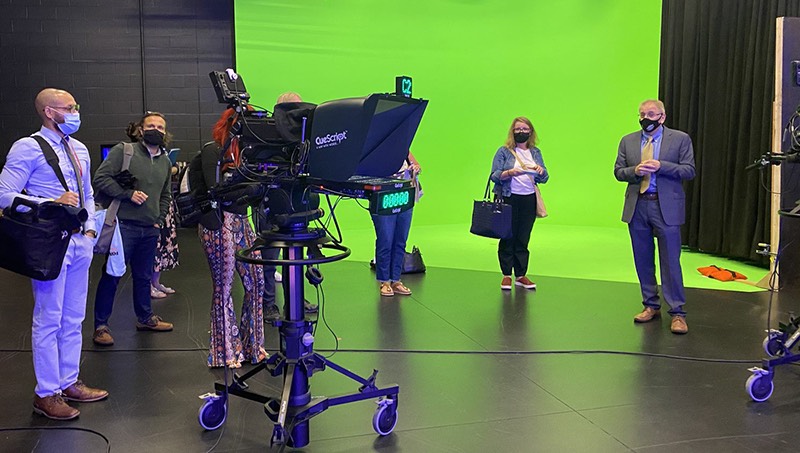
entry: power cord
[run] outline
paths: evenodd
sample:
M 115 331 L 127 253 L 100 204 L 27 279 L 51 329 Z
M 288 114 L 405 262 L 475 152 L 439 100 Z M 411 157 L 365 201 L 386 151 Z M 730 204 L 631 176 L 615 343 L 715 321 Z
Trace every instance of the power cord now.
M 111 449 L 111 442 L 106 436 L 99 432 L 91 429 L 78 427 L 0 427 L 0 432 L 28 431 L 51 430 L 64 430 L 81 431 L 90 433 L 100 437 L 105 441 L 107 446 L 106 451 L 110 453 Z
M 594 354 L 617 355 L 635 356 L 712 363 L 729 363 L 733 364 L 750 363 L 760 363 L 762 359 L 724 359 L 696 357 L 654 353 L 624 351 L 602 350 L 552 350 L 530 351 L 500 351 L 494 350 L 480 351 L 417 350 L 419 349 L 341 349 L 337 347 L 334 352 L 359 353 L 388 353 L 421 354 L 462 355 L 549 355 L 572 354 Z M 331 349 L 317 349 L 318 352 L 328 352 L 332 351 Z
M 320 302 L 320 317 L 327 330 L 330 332 L 334 340 L 335 344 L 334 350 L 328 355 L 323 357 L 327 359 L 332 357 L 339 349 L 339 342 L 338 337 L 335 332 L 328 323 L 325 316 L 325 300 L 324 289 L 320 283 L 317 288 L 317 294 L 318 302 Z M 314 329 L 314 334 L 316 337 L 316 330 L 317 324 Z M 322 296 L 320 301 L 320 291 Z
M 544 350 L 538 351 L 516 350 L 512 351 L 490 350 L 478 351 L 456 350 L 435 350 L 366 348 L 362 349 L 349 348 L 343 349 L 338 347 L 338 338 L 323 317 L 323 322 L 334 337 L 335 343 L 334 349 L 314 349 L 319 352 L 372 353 L 432 354 L 449 355 L 547 355 L 570 354 L 597 354 L 638 356 L 679 360 L 714 363 L 761 363 L 762 359 L 727 359 L 698 357 L 642 352 L 605 350 L 582 350 L 578 349 L 568 350 Z M 188 352 L 207 351 L 209 348 L 167 348 L 163 349 L 153 348 L 143 349 L 83 349 L 82 352 L 106 353 L 125 352 Z M 31 349 L 0 349 L 0 353 L 30 353 Z

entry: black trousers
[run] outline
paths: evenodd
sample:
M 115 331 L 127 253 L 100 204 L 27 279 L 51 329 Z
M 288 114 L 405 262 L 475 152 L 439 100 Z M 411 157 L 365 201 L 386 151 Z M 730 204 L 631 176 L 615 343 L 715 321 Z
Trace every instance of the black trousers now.
M 524 195 L 517 195 L 513 194 L 509 197 L 504 197 L 504 202 L 512 206 L 512 238 L 499 240 L 498 255 L 499 263 L 503 275 L 513 275 L 517 277 L 525 276 L 527 272 L 529 257 L 528 245 L 536 216 L 536 194 Z

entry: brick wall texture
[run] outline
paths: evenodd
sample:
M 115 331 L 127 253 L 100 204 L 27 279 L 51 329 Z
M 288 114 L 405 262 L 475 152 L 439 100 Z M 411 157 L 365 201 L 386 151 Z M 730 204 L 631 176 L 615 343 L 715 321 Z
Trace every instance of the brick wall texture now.
M 169 129 L 175 137 L 171 146 L 181 148 L 180 160 L 186 160 L 210 138 L 211 127 L 224 107 L 217 100 L 207 74 L 213 70 L 221 70 L 234 65 L 233 36 L 233 0 L 0 0 L 0 154 L 5 154 L 13 141 L 38 129 L 41 123 L 34 110 L 33 99 L 42 88 L 51 87 L 68 90 L 81 105 L 81 130 L 74 135 L 88 146 L 93 158 L 93 169 L 99 164 L 101 145 L 124 141 L 127 123 L 138 119 L 144 111 L 160 111 L 166 115 Z

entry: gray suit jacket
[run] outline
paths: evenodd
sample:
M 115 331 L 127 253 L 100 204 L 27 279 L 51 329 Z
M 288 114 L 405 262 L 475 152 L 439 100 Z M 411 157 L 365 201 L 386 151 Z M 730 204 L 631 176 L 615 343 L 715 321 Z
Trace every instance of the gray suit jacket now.
M 659 157 L 661 165 L 660 169 L 656 174 L 657 178 L 656 183 L 661 212 L 666 224 L 674 226 L 683 224 L 685 220 L 685 195 L 682 184 L 682 180 L 692 180 L 695 176 L 695 170 L 693 150 L 691 139 L 686 133 L 664 127 Z M 636 175 L 634 169 L 641 161 L 641 143 L 642 131 L 637 131 L 623 137 L 620 142 L 614 170 L 616 179 L 628 183 L 622 217 L 622 221 L 630 223 L 635 209 L 639 193 L 639 187 L 642 177 Z

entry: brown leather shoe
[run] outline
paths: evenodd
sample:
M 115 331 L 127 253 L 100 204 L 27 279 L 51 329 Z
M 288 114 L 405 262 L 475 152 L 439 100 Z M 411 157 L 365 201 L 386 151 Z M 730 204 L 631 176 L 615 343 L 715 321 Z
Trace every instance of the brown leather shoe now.
M 681 316 L 673 316 L 672 318 L 671 325 L 670 329 L 672 333 L 677 334 L 684 334 L 688 333 L 688 326 L 685 320 L 685 317 Z
M 43 397 L 35 396 L 33 404 L 33 412 L 54 420 L 71 420 L 77 418 L 81 414 L 79 410 L 68 405 L 60 394 L 56 394 L 51 396 Z
M 515 285 L 520 286 L 521 286 L 526 289 L 536 289 L 536 284 L 530 280 L 527 276 L 521 276 L 521 277 L 516 278 Z
M 513 282 L 511 277 L 509 276 L 504 276 L 501 282 L 501 290 L 511 290 L 512 288 L 512 284 Z
M 62 391 L 63 398 L 68 401 L 87 402 L 92 402 L 104 399 L 108 396 L 108 391 L 89 387 L 88 388 L 80 379 L 66 389 Z
M 98 345 L 103 346 L 110 346 L 114 344 L 114 340 L 110 333 L 110 329 L 106 326 L 102 326 L 95 330 L 93 337 L 93 342 Z
M 649 307 L 645 307 L 643 311 L 634 317 L 634 322 L 639 323 L 645 323 L 660 317 L 660 310 Z
M 137 330 L 144 331 L 173 331 L 173 323 L 164 322 L 161 317 L 154 314 L 147 323 L 141 323 L 137 321 L 136 326 Z
M 398 281 L 397 281 L 391 284 L 392 289 L 395 294 L 405 295 L 409 295 L 412 293 L 410 289 L 403 284 L 402 282 Z

